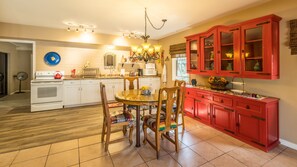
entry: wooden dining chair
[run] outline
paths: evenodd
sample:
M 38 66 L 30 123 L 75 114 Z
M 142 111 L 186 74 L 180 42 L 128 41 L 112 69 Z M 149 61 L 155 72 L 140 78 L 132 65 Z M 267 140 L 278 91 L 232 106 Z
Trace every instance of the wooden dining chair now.
M 184 103 L 185 93 L 186 89 L 185 91 L 186 82 L 182 80 L 175 80 L 174 85 L 175 86 L 179 87 L 180 89 L 180 106 L 179 104 L 180 108 L 179 111 L 178 116 L 181 115 L 181 123 L 178 124 L 178 126 L 182 126 L 183 130 L 185 130 L 184 112 Z M 164 111 L 166 111 L 166 105 L 163 101 L 162 108 L 160 108 Z M 173 104 L 173 112 L 176 112 L 177 105 L 175 104 Z
M 106 89 L 104 84 L 100 83 L 100 89 L 102 104 L 104 117 L 103 122 L 102 132 L 101 141 L 104 142 L 104 139 L 106 135 L 105 147 L 105 151 L 107 151 L 110 143 L 117 141 L 118 140 L 112 141 L 110 141 L 110 137 L 111 133 L 121 131 L 123 130 L 119 129 L 118 128 L 112 131 L 111 132 L 111 128 L 113 128 L 117 126 L 130 127 L 129 138 L 130 145 L 133 143 L 132 136 L 134 125 L 134 119 L 133 115 L 129 112 L 121 112 L 123 111 L 115 112 L 118 114 L 112 115 L 110 113 L 107 101 L 106 93 Z
M 139 82 L 139 77 L 135 76 L 131 76 L 127 77 L 124 77 L 124 90 L 127 90 L 140 89 Z M 130 113 L 132 108 L 133 109 L 136 110 L 136 106 L 130 105 L 126 106 L 124 103 L 123 107 L 125 112 L 127 109 Z M 150 111 L 150 115 L 151 113 L 151 108 L 148 106 L 141 106 L 141 110 L 143 110 L 143 115 L 145 115 L 145 111 L 149 109 Z M 136 87 L 134 84 L 135 80 L 136 82 Z
M 170 88 L 163 88 L 159 90 L 158 101 L 157 113 L 155 114 L 148 115 L 144 116 L 143 128 L 144 134 L 144 145 L 147 142 L 156 150 L 157 158 L 159 158 L 160 146 L 160 136 L 164 137 L 174 144 L 175 144 L 175 151 L 178 152 L 178 127 L 177 129 L 178 121 L 178 115 L 180 108 L 180 103 L 181 105 L 180 98 L 180 88 L 178 87 L 174 87 Z M 155 133 L 155 146 L 153 140 L 150 140 L 147 134 L 147 130 L 148 128 Z M 162 111 L 162 103 L 165 102 L 166 106 L 166 112 Z M 174 139 L 171 138 L 168 132 L 173 130 L 174 132 Z M 176 112 L 172 112 L 174 105 L 172 104 L 176 104 Z

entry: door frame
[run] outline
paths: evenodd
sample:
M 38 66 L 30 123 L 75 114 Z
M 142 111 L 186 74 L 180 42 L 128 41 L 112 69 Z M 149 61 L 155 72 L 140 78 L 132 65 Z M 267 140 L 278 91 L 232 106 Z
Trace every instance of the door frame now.
M 32 44 L 32 48 L 31 65 L 31 72 L 32 74 L 30 80 L 34 79 L 35 75 L 34 76 L 36 69 L 36 42 L 34 41 L 28 40 L 14 39 L 10 39 L 0 38 L 0 42 L 9 42 L 24 43 L 28 43 Z M 10 92 L 10 80 L 8 80 L 7 86 L 8 94 L 10 94 L 13 92 Z M 10 54 L 8 53 L 7 63 L 9 64 L 10 62 Z M 8 65 L 7 70 L 7 74 L 9 75 L 11 71 L 10 72 L 10 68 Z

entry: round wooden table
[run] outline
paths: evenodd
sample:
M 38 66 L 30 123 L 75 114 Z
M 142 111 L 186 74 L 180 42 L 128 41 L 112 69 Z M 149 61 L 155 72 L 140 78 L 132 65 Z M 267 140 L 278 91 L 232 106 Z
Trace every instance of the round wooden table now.
M 128 90 L 119 92 L 115 94 L 115 99 L 118 101 L 123 103 L 127 105 L 135 105 L 136 107 L 136 147 L 140 147 L 140 106 L 149 106 L 157 104 L 158 100 L 158 92 L 150 95 L 143 95 L 141 94 L 141 90 L 133 89 L 135 90 Z

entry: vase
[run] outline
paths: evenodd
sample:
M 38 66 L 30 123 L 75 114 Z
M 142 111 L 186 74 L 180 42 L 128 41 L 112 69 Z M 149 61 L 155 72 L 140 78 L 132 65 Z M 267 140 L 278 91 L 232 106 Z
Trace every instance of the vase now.
M 254 70 L 255 71 L 259 71 L 260 69 L 260 65 L 258 61 L 257 61 L 253 68 Z
M 227 68 L 226 66 L 226 70 L 231 71 L 232 71 L 232 63 L 228 63 Z

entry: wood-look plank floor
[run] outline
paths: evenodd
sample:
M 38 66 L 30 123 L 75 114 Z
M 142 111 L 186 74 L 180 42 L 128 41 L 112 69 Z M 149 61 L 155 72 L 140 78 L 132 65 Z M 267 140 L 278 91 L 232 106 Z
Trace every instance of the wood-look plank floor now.
M 103 116 L 102 111 L 102 107 L 99 105 L 71 108 L 66 108 L 57 110 L 45 111 L 30 113 L 30 106 L 17 106 L 16 103 L 10 103 L 15 106 L 4 105 L 9 103 L 0 100 L 0 153 L 10 152 L 11 151 L 39 146 L 63 141 L 68 140 L 75 139 L 92 135 L 100 134 L 102 125 Z

